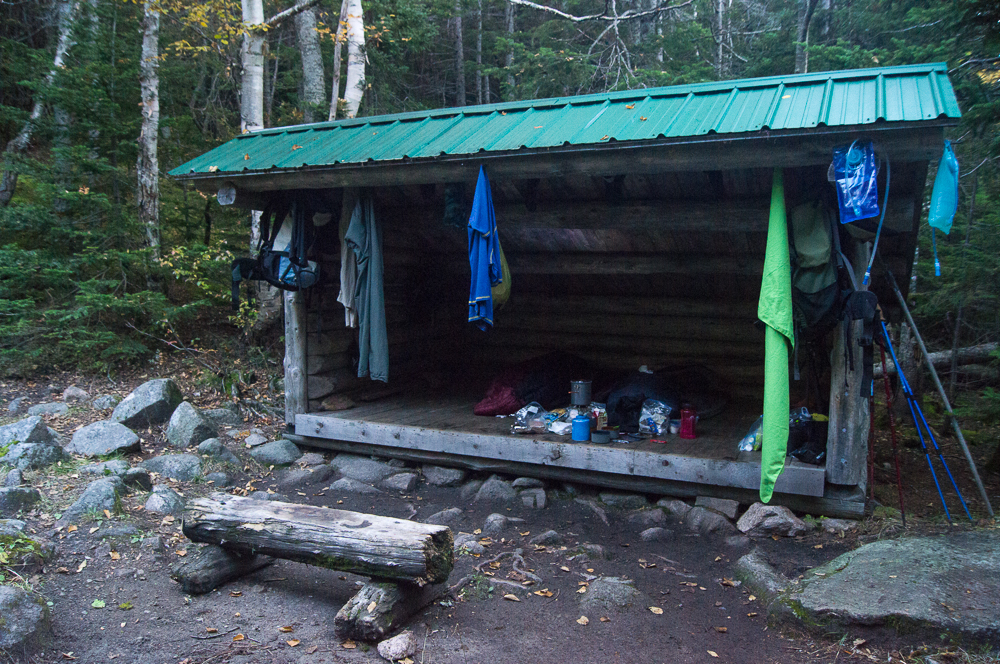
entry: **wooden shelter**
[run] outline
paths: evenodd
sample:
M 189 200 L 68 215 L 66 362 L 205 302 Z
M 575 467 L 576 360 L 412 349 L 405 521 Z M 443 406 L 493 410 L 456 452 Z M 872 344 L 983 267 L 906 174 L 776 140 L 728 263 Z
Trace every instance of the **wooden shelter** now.
M 755 501 L 760 475 L 759 453 L 737 451 L 737 444 L 761 412 L 764 334 L 755 326 L 774 167 L 783 168 L 788 207 L 832 189 L 827 177 L 833 147 L 870 139 L 891 166 L 891 185 L 879 253 L 903 286 L 910 275 L 929 162 L 941 156 L 944 129 L 955 124 L 960 113 L 943 63 L 753 79 L 390 115 L 265 130 L 241 136 L 171 172 L 225 202 L 258 209 L 279 191 L 312 190 L 339 212 L 347 190 L 363 189 L 373 197 L 383 228 L 390 381 L 387 387 L 357 378 L 351 363 L 357 332 L 344 326 L 343 307 L 337 302 L 340 249 L 337 218 L 318 230 L 312 252 L 325 274 L 322 283 L 306 292 L 286 294 L 286 419 L 291 432 L 310 444 L 332 449 L 680 496 L 707 495 Z M 621 369 L 695 362 L 712 370 L 731 397 L 725 414 L 700 423 L 698 439 L 602 446 L 551 435 L 511 436 L 509 419 L 475 417 L 471 409 L 500 361 L 520 361 L 558 348 L 578 355 L 601 367 Z M 863 511 L 866 476 L 867 401 L 860 397 L 860 362 L 848 368 L 843 331 L 831 335 L 829 434 L 825 467 L 789 460 L 776 485 L 775 502 L 828 515 L 858 515 Z M 469 260 L 467 230 L 444 223 L 445 189 L 463 182 L 470 196 L 481 164 L 491 179 L 499 236 L 512 273 L 512 295 L 488 334 L 468 325 Z M 870 246 L 843 233 L 845 258 L 863 271 Z M 349 393 L 358 406 L 334 413 L 320 410 L 323 398 Z M 876 277 L 874 288 L 890 315 L 892 299 Z

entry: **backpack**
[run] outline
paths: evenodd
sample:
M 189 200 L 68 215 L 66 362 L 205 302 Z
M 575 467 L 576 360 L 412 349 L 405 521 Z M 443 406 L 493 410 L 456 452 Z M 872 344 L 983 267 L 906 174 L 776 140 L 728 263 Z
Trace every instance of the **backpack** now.
M 242 281 L 264 281 L 277 288 L 288 291 L 297 291 L 312 287 L 319 279 L 319 264 L 306 258 L 315 236 L 315 230 L 312 223 L 313 212 L 305 202 L 295 198 L 290 204 L 287 200 L 275 199 L 268 203 L 262 213 L 260 223 L 260 237 L 255 258 L 238 258 L 232 262 L 232 305 L 234 310 L 239 310 L 239 286 Z M 275 243 L 280 237 L 279 247 L 275 249 Z M 285 228 L 290 223 L 290 229 Z

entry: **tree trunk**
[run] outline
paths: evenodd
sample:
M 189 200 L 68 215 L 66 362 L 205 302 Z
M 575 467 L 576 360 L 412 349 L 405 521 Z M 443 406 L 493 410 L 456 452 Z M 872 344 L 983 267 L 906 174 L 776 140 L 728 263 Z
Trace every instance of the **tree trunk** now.
M 462 10 L 462 4 L 461 0 L 455 0 L 455 62 L 456 80 L 455 105 L 461 107 L 466 106 L 466 86 L 464 52 L 463 23 Z
M 453 537 L 447 527 L 361 513 L 274 501 L 262 501 L 213 492 L 209 497 L 191 500 L 184 516 L 183 532 L 192 541 L 223 545 L 227 550 L 242 553 L 258 553 L 332 569 L 379 578 L 407 581 L 421 585 L 446 581 L 453 567 Z
M 508 101 L 513 98 L 513 90 L 515 86 L 515 79 L 513 70 L 514 58 L 514 51 L 512 45 L 508 50 L 505 57 L 505 68 L 507 72 L 507 79 L 506 81 L 508 89 L 506 96 Z M 515 9 L 513 3 L 508 1 L 505 8 L 505 14 L 507 33 L 508 39 L 512 41 L 515 30 Z
M 334 66 L 332 82 L 331 101 L 328 120 L 333 121 L 337 119 L 338 110 L 340 99 L 340 84 L 342 61 L 342 45 L 346 41 L 348 8 L 350 0 L 342 0 L 341 12 L 338 24 L 336 28 L 333 60 Z
M 448 592 L 448 584 L 434 584 L 420 587 L 415 584 L 372 581 L 363 586 L 336 614 L 334 622 L 335 633 L 341 639 L 353 639 L 371 642 L 378 642 L 386 638 L 415 613 Z
M 231 552 L 214 545 L 206 545 L 194 551 L 171 566 L 170 578 L 178 582 L 183 592 L 194 595 L 207 593 L 231 581 L 241 578 L 272 564 L 275 560 L 269 557 Z
M 799 0 L 799 8 L 795 52 L 795 73 L 808 73 L 808 51 L 807 53 L 809 29 L 812 17 L 814 13 L 818 0 Z
M 51 86 L 58 71 L 63 68 L 66 55 L 73 44 L 72 37 L 72 28 L 79 11 L 80 5 L 78 1 L 60 0 L 54 7 L 59 34 L 53 65 L 45 79 L 45 87 Z M 37 122 L 43 113 L 44 107 L 41 101 L 36 100 L 29 118 L 18 135 L 9 141 L 5 149 L 3 157 L 5 162 L 9 157 L 19 156 L 24 153 L 30 143 Z M 0 183 L 0 205 L 8 205 L 16 190 L 18 172 L 5 165 Z
M 303 71 L 303 122 L 310 123 L 317 121 L 325 115 L 323 107 L 326 103 L 325 76 L 318 34 L 316 30 L 317 20 L 317 11 L 314 7 L 298 13 L 295 17 L 295 24 Z
M 345 114 L 346 118 L 352 118 L 357 115 L 365 89 L 365 74 L 364 33 L 363 10 L 360 0 L 348 0 L 347 25 L 347 44 L 348 48 L 347 71 L 344 94 Z
M 483 5 L 482 0 L 478 0 L 477 19 L 476 50 L 476 88 L 477 104 L 482 104 L 484 96 L 483 93 L 483 84 L 484 80 L 482 72 L 482 42 L 483 20 Z
M 263 30 L 253 26 L 261 26 L 264 22 L 263 5 L 261 0 L 242 0 L 243 21 L 245 25 L 242 48 L 241 117 L 241 132 L 245 133 L 263 128 L 263 51 L 265 39 Z
M 146 241 L 154 260 L 160 257 L 159 195 L 158 178 L 159 84 L 158 70 L 160 13 L 151 0 L 146 0 L 144 7 L 143 34 L 140 63 L 140 85 L 142 105 L 141 129 L 138 141 L 137 174 L 138 183 L 137 192 L 138 216 L 146 231 Z

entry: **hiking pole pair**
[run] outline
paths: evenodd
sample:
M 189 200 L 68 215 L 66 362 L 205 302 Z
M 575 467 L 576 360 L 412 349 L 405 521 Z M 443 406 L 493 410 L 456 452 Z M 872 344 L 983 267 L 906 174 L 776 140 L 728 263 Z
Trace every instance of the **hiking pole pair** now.
M 951 522 L 951 516 L 945 501 L 942 490 L 932 463 L 930 453 L 925 440 L 924 431 L 931 442 L 938 457 L 956 492 L 966 514 L 971 522 L 973 521 L 963 497 L 938 445 L 937 441 L 903 372 L 891 342 L 884 320 L 880 321 L 880 323 L 885 343 L 891 354 L 901 386 L 905 396 L 916 427 L 921 446 L 924 452 L 933 479 L 948 521 Z

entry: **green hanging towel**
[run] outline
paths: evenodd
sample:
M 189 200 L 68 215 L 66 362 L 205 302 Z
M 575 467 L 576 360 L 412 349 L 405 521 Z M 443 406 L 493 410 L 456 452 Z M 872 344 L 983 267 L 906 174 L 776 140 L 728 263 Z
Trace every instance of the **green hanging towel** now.
M 774 171 L 766 251 L 757 317 L 765 324 L 765 374 L 762 434 L 762 455 L 760 496 L 761 502 L 768 503 L 772 497 L 774 485 L 784 466 L 789 428 L 789 395 L 788 350 L 794 339 L 791 288 L 791 271 L 783 183 L 783 170 L 776 167 Z

